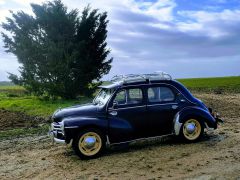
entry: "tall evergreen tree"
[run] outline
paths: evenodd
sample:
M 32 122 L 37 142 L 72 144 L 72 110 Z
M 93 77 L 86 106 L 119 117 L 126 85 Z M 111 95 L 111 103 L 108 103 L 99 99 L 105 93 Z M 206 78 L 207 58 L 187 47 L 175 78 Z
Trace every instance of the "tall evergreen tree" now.
M 22 11 L 15 13 L 12 12 L 12 17 L 6 19 L 6 23 L 1 24 L 3 28 L 11 34 L 2 33 L 6 51 L 15 54 L 18 60 L 21 65 L 20 70 L 20 77 L 10 73 L 9 77 L 14 83 L 22 85 L 32 92 L 38 95 L 58 96 L 66 98 L 74 98 L 79 95 L 89 95 L 94 91 L 96 84 L 94 81 L 99 81 L 103 75 L 108 73 L 111 67 L 112 58 L 108 59 L 110 51 L 107 47 L 107 27 L 108 21 L 106 12 L 100 13 L 95 9 L 91 10 L 89 6 L 85 8 L 80 17 L 77 9 L 68 12 L 66 6 L 59 0 L 53 0 L 55 1 L 43 3 L 42 5 L 32 4 L 31 5 L 34 16 L 29 15 Z

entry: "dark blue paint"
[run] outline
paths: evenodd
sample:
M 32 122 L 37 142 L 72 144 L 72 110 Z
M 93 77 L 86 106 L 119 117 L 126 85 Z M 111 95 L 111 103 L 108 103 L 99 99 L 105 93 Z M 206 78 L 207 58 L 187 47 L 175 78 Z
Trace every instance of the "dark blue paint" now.
M 96 105 L 92 103 L 83 105 L 74 106 L 56 111 L 53 116 L 53 121 L 58 122 L 64 120 L 65 132 L 65 139 L 68 143 L 70 139 L 75 138 L 82 129 L 87 128 L 99 128 L 104 134 L 108 135 L 110 142 L 113 143 L 122 142 L 139 138 L 163 135 L 173 132 L 173 121 L 176 114 L 179 113 L 180 117 L 179 119 L 181 123 L 188 118 L 197 118 L 207 123 L 208 126 L 212 128 L 217 128 L 217 122 L 203 103 L 192 95 L 182 84 L 177 81 L 171 80 L 160 80 L 162 81 L 142 82 L 121 85 L 119 84 L 113 84 L 101 87 L 115 89 L 114 94 L 106 105 Z M 143 100 L 140 104 L 134 105 L 120 105 L 115 109 L 113 109 L 113 100 L 117 92 L 122 89 L 133 88 L 141 88 L 143 95 Z M 173 102 L 159 103 L 154 103 L 148 102 L 147 93 L 147 89 L 154 86 L 167 86 L 174 92 L 175 98 Z M 109 113 L 112 111 L 116 111 L 118 115 L 114 116 Z M 173 105 L 177 105 L 177 108 L 173 109 Z

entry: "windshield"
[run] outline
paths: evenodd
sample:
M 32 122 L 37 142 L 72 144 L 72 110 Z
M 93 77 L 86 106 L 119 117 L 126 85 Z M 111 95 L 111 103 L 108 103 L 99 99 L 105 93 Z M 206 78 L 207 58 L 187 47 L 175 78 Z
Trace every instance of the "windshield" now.
M 109 99 L 112 94 L 114 90 L 115 89 L 108 89 L 102 88 L 93 101 L 94 104 L 105 105 Z

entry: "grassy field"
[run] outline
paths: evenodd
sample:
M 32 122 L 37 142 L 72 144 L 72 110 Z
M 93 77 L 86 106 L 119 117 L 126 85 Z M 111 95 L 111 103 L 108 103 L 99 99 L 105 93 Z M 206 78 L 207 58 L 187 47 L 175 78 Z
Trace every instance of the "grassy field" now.
M 19 86 L 17 86 L 8 82 L 0 82 L 0 98 L 4 96 L 12 97 L 23 96 L 27 94 L 27 92 L 23 87 Z
M 84 98 L 86 97 L 81 98 L 78 100 L 60 100 L 62 99 L 52 101 L 48 100 L 42 100 L 38 98 L 33 96 L 13 97 L 9 97 L 2 95 L 2 98 L 0 95 L 0 108 L 2 108 L 13 111 L 19 111 L 24 112 L 28 115 L 46 117 L 50 116 L 56 109 L 61 108 L 62 108 L 76 104 L 89 102 L 91 100 L 88 98 Z
M 34 116 L 49 117 L 56 109 L 61 108 L 81 103 L 85 103 L 90 101 L 90 99 L 86 97 L 81 97 L 80 99 L 76 100 L 64 100 L 60 99 L 56 100 L 46 100 L 40 99 L 34 96 L 29 95 L 26 90 L 22 87 L 20 86 L 16 86 L 8 82 L 0 82 L 0 108 L 2 108 L 13 111 L 19 111 L 24 112 L 28 115 Z
M 224 77 L 206 78 L 200 78 L 182 79 L 178 79 L 178 81 L 179 81 L 183 84 L 189 89 L 193 91 L 209 92 L 220 93 L 240 93 L 240 76 L 234 76 L 232 77 Z

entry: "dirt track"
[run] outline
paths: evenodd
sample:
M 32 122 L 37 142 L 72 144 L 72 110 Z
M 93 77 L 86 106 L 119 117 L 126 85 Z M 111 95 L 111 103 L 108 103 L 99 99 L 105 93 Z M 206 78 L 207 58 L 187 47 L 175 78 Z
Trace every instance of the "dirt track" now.
M 5 130 L 9 130 L 9 129 L 26 127 L 27 128 L 32 127 L 36 127 L 40 124 L 46 123 L 49 120 L 39 117 L 35 116 L 31 116 L 27 115 L 22 112 L 12 112 L 8 110 L 2 109 L 0 109 L 0 131 Z
M 97 159 L 86 161 L 79 160 L 72 150 L 62 146 L 53 146 L 47 136 L 36 137 L 27 137 L 18 139 L 6 140 L 0 141 L 0 179 L 89 179 L 178 179 L 240 179 L 240 94 L 234 95 L 220 95 L 198 94 L 197 96 L 215 108 L 220 111 L 226 123 L 213 132 L 208 132 L 200 142 L 192 144 L 187 144 L 176 142 L 172 137 L 161 141 L 148 142 L 144 144 L 136 144 L 126 149 L 121 148 L 108 150 L 105 155 Z

